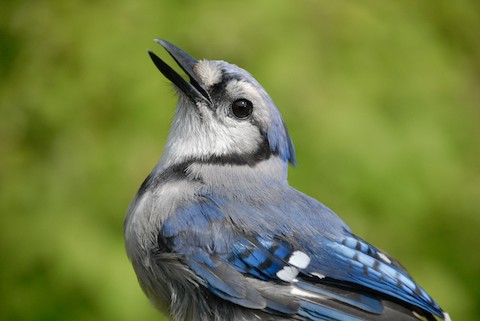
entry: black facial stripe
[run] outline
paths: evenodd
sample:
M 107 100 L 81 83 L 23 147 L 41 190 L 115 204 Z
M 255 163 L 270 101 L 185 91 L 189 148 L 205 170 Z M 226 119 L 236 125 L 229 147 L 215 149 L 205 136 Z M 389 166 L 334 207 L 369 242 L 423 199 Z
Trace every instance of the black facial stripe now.
M 222 80 L 219 82 L 210 87 L 210 94 L 212 98 L 215 97 L 224 97 L 224 93 L 226 92 L 226 87 L 229 82 L 233 80 L 241 81 L 245 79 L 239 76 L 241 75 L 230 74 L 226 73 L 223 73 Z
M 213 102 L 212 107 L 214 117 L 217 117 L 216 110 L 219 106 L 215 102 L 228 102 L 232 103 L 236 100 L 243 99 L 250 100 L 250 97 L 244 96 L 236 97 L 232 97 L 228 95 L 225 88 L 230 80 L 244 80 L 239 75 L 231 74 L 223 74 L 222 80 L 218 83 L 212 86 L 209 91 Z M 241 121 L 247 121 L 251 123 L 255 126 L 261 131 L 261 126 L 254 117 L 249 117 L 249 118 Z M 231 111 L 229 111 L 229 117 L 235 118 Z M 231 155 L 236 158 L 241 157 L 238 155 Z M 256 106 L 253 104 L 253 108 L 255 111 Z M 226 162 L 231 164 L 231 161 Z M 279 154 L 275 152 L 274 154 Z M 233 163 L 237 164 L 236 162 Z
M 212 98 L 214 109 L 216 108 L 215 102 L 225 101 L 229 100 L 229 97 L 225 94 L 227 93 L 226 88 L 227 84 L 232 80 L 236 80 L 241 81 L 243 78 L 239 75 L 226 73 L 223 69 L 222 72 L 222 77 L 221 81 L 215 84 L 209 88 L 210 96 Z
M 243 154 L 233 153 L 224 155 L 216 156 L 211 156 L 205 159 L 197 160 L 191 162 L 194 163 L 208 164 L 231 165 L 247 165 L 253 167 L 260 162 L 269 159 L 272 155 L 276 155 L 276 152 L 272 152 L 268 143 L 266 139 L 264 139 L 257 149 L 257 150 L 251 153 L 247 154 Z
M 219 102 L 224 101 L 227 96 L 224 94 L 226 93 L 225 89 L 228 82 L 230 78 L 223 74 L 222 79 L 221 81 L 211 86 L 208 90 L 213 103 L 212 103 L 211 107 L 214 111 L 216 110 L 218 106 L 217 106 L 216 102 Z
M 158 175 L 153 175 L 151 172 L 144 181 L 139 189 L 138 195 L 141 195 L 151 188 L 156 188 L 160 183 L 168 181 L 175 181 L 185 179 L 188 177 L 186 172 L 187 168 L 192 162 L 184 162 L 182 163 L 173 165 Z
M 152 185 L 153 179 L 153 175 L 150 173 L 147 177 L 143 182 L 140 187 L 137 193 L 139 195 L 140 195 L 144 194 L 147 189 Z
M 257 149 L 257 150 L 249 154 L 242 154 L 234 153 L 217 156 L 213 156 L 203 159 L 192 159 L 173 165 L 158 175 L 154 175 L 151 173 L 144 181 L 138 191 L 138 195 L 141 195 L 151 188 L 156 188 L 159 184 L 170 181 L 175 181 L 187 179 L 187 169 L 190 165 L 195 164 L 229 165 L 246 165 L 253 167 L 257 164 L 265 160 L 267 160 L 272 156 L 278 155 L 278 153 L 271 150 L 266 137 L 264 139 Z M 199 178 L 197 181 L 201 181 Z

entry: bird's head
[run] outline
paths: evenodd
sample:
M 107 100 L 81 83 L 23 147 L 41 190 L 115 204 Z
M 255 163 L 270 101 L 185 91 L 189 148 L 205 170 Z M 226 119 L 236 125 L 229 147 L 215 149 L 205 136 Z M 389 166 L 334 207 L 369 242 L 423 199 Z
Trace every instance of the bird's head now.
M 260 162 L 275 157 L 286 163 L 295 163 L 295 154 L 293 144 L 280 113 L 269 96 L 259 83 L 246 71 L 234 65 L 219 60 L 197 60 L 179 48 L 164 40 L 156 40 L 173 58 L 190 79 L 187 81 L 156 55 L 149 51 L 150 56 L 157 67 L 176 87 L 179 97 L 179 101 L 166 147 L 160 163 L 162 168 L 186 162 L 196 162 L 220 164 L 245 165 L 253 168 Z

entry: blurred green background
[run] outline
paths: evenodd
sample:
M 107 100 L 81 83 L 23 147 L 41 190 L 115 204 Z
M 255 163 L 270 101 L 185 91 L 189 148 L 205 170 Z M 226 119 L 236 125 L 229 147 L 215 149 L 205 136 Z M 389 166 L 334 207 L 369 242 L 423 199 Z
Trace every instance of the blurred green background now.
M 283 114 L 297 147 L 299 166 L 290 170 L 290 184 L 334 208 L 356 233 L 399 259 L 455 320 L 477 320 L 480 313 L 480 2 L 475 0 L 379 1 L 215 1 L 3 1 L 0 5 L 0 252 L 0 320 L 163 320 L 144 298 L 124 251 L 122 226 L 124 214 L 133 195 L 162 153 L 176 101 L 172 88 L 151 62 L 145 49 L 149 47 L 171 63 L 167 54 L 151 40 L 157 37 L 168 39 L 198 58 L 223 59 L 246 68 L 265 86 Z

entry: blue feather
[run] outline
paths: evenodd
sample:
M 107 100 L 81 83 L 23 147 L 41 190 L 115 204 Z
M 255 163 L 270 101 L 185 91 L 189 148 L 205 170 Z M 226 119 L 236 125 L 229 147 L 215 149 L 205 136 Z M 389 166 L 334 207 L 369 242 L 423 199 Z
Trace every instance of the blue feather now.
M 241 271 L 245 273 L 250 273 L 264 280 L 270 279 L 279 280 L 276 273 L 285 267 L 291 265 L 285 261 L 294 250 L 288 244 L 280 240 L 268 239 L 262 237 L 258 237 L 255 239 L 249 240 L 240 238 L 234 245 L 234 248 L 230 257 L 229 260 L 238 267 L 244 267 Z
M 331 274 L 330 277 L 343 279 L 375 290 L 417 306 L 440 317 L 444 314 L 439 306 L 420 286 L 415 283 L 404 269 L 373 246 L 358 238 L 350 234 L 346 236 L 343 240 L 337 242 L 323 238 L 318 241 L 329 249 L 329 253 L 332 258 L 331 264 L 342 268 L 337 269 L 342 272 L 342 275 Z M 346 276 L 343 272 L 347 271 Z
M 438 305 L 411 279 L 406 271 L 395 261 L 379 250 L 345 230 L 342 238 L 334 239 L 319 237 L 302 239 L 302 235 L 296 235 L 295 247 L 287 238 L 285 229 L 279 227 L 277 235 L 272 231 L 264 230 L 261 236 L 255 232 L 239 231 L 231 222 L 225 212 L 227 208 L 236 211 L 228 214 L 241 215 L 245 211 L 252 213 L 268 210 L 267 208 L 255 208 L 218 198 L 211 198 L 204 196 L 201 201 L 182 205 L 177 212 L 165 221 L 162 231 L 163 235 L 168 238 L 175 252 L 187 256 L 186 264 L 205 282 L 206 288 L 219 297 L 243 306 L 281 313 L 295 309 L 270 298 L 275 292 L 258 292 L 245 278 L 279 285 L 286 282 L 276 274 L 286 267 L 298 270 L 299 280 L 294 281 L 294 285 L 310 293 L 335 300 L 369 313 L 381 314 L 383 309 L 381 302 L 373 296 L 358 292 L 362 286 L 404 301 L 441 317 L 442 313 Z M 316 320 L 344 320 L 345 314 L 321 303 L 304 300 L 301 296 L 296 298 L 301 307 L 297 314 Z M 322 281 L 316 275 L 325 274 L 333 283 L 344 288 L 350 286 L 360 286 L 355 293 L 347 296 L 342 292 L 333 292 L 320 285 Z M 289 261 L 295 251 L 302 252 L 310 257 L 311 263 L 304 270 L 294 267 Z M 300 226 L 308 222 L 299 222 Z
M 328 297 L 348 304 L 359 308 L 365 311 L 376 314 L 381 314 L 383 311 L 383 306 L 379 300 L 369 295 L 365 294 L 356 294 L 352 293 L 349 297 L 334 292 L 318 286 L 313 283 L 309 283 L 302 281 L 296 283 L 296 285 L 302 289 Z
M 324 306 L 306 301 L 301 302 L 301 309 L 298 314 L 311 320 L 315 320 L 324 321 L 322 320 L 331 321 L 340 321 L 344 320 L 355 321 L 366 321 L 355 317 L 340 311 Z

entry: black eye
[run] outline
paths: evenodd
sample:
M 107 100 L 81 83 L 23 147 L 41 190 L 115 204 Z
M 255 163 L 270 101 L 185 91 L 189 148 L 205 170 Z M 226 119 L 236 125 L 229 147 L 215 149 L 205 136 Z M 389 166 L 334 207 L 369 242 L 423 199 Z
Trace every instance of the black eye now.
M 244 119 L 251 115 L 253 110 L 253 104 L 249 100 L 243 99 L 238 99 L 232 103 L 231 109 L 233 114 L 238 118 L 240 119 Z

